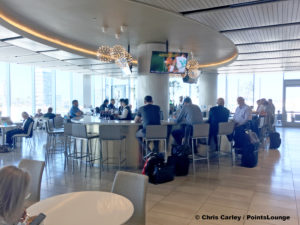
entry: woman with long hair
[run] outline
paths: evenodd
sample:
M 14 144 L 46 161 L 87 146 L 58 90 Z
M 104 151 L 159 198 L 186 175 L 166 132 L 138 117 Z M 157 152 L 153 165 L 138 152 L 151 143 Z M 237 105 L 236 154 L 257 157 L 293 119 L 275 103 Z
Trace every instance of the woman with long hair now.
M 24 213 L 24 203 L 27 193 L 30 180 L 30 177 L 28 173 L 14 166 L 5 166 L 0 171 L 0 225 L 11 225 L 16 224 L 20 221 Z

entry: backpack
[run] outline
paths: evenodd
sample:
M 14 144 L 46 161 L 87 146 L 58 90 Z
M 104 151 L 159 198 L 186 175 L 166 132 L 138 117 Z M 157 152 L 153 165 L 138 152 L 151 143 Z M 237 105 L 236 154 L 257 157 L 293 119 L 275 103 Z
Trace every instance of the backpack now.
M 280 135 L 278 132 L 274 132 L 269 134 L 270 142 L 270 149 L 277 149 L 279 148 L 281 144 L 281 140 Z

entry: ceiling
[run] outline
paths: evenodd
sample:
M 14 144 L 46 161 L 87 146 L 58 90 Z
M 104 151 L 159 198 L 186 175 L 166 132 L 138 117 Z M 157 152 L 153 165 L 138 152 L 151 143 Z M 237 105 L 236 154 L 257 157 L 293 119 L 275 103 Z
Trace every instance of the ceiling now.
M 135 7 L 148 6 L 147 13 L 156 8 L 163 9 L 164 15 L 168 11 L 177 18 L 179 14 L 189 19 L 181 23 L 168 20 L 169 27 L 181 28 L 186 23 L 192 24 L 192 28 L 184 28 L 181 33 L 188 34 L 193 31 L 202 35 L 194 26 L 198 26 L 190 21 L 195 21 L 210 27 L 224 35 L 236 45 L 240 56 L 230 65 L 219 68 L 219 73 L 243 73 L 300 70 L 300 0 L 181 0 L 118 0 L 118 7 L 113 8 L 107 4 L 106 12 L 94 6 L 100 1 L 92 0 L 72 0 L 56 0 L 42 1 L 26 0 L 22 1 L 27 7 L 17 7 L 20 1 L 16 0 L 3 0 L 8 11 L 18 10 L 19 18 L 26 16 L 35 23 L 36 27 L 40 29 L 47 27 L 49 32 L 50 30 L 67 39 L 73 39 L 75 43 L 81 43 L 89 48 L 94 48 L 102 43 L 114 44 L 121 43 L 125 46 L 129 43 L 133 46 L 148 41 L 147 37 L 153 35 L 153 32 L 138 33 L 138 29 L 131 30 L 130 23 L 133 23 L 135 27 L 141 27 L 146 23 L 139 18 L 148 20 L 147 26 L 159 27 L 160 34 L 155 34 L 158 41 L 171 38 L 167 35 L 179 35 L 172 29 L 166 31 L 158 25 L 163 22 L 157 17 L 162 15 L 158 12 L 154 15 L 148 14 L 144 11 L 138 11 L 134 17 L 137 22 L 132 22 L 127 14 L 112 13 L 112 9 L 118 10 L 124 2 L 133 2 Z M 59 50 L 57 46 L 49 45 L 44 45 L 21 36 L 0 26 L 0 59 L 13 62 L 31 64 L 53 68 L 71 70 L 86 74 L 97 74 L 121 76 L 121 71 L 115 64 L 105 63 L 85 57 L 80 54 L 68 53 L 65 49 Z M 224 53 L 218 57 L 223 58 L 231 54 L 233 50 L 228 42 L 221 41 L 228 45 L 227 49 L 215 44 L 215 49 L 220 48 L 219 52 L 213 52 L 208 61 L 212 61 L 214 54 Z M 129 25 L 126 34 L 121 34 L 120 40 L 116 40 L 114 36 L 124 17 Z M 199 53 L 197 57 L 201 60 L 206 57 L 205 45 L 195 47 Z M 192 49 L 194 46 L 184 46 L 173 38 L 175 44 L 170 47 L 177 51 L 176 46 L 180 46 L 179 49 Z M 58 10 L 65 13 L 55 14 L 57 18 L 51 17 L 52 13 L 42 14 L 54 10 Z M 105 33 L 101 32 L 101 25 L 107 26 L 109 30 Z M 85 32 L 83 36 L 78 35 L 83 31 L 92 30 L 94 35 Z M 35 8 L 30 7 L 30 1 L 37 3 Z M 112 16 L 106 22 L 105 17 L 109 12 Z M 72 36 L 67 36 L 77 31 L 76 39 Z M 75 23 L 75 26 L 66 28 L 67 24 Z M 87 20 L 80 21 L 73 19 L 79 17 Z M 34 14 L 28 17 L 32 10 L 36 10 Z M 191 41 L 198 44 L 197 38 Z M 55 20 L 64 22 L 56 24 Z M 125 12 L 133 13 L 133 9 Z M 116 4 L 116 0 L 109 0 Z M 71 13 L 77 17 L 70 17 Z M 43 18 L 37 22 L 36 18 Z M 137 73 L 135 67 L 133 75 Z M 135 53 L 134 46 L 131 52 Z
M 0 5 L 0 23 L 15 32 L 21 34 L 23 38 L 18 38 L 18 36 L 3 36 L 1 40 L 7 44 L 9 44 L 27 49 L 31 48 L 34 52 L 42 57 L 39 62 L 47 62 L 54 58 L 66 63 L 70 63 L 79 66 L 84 66 L 84 69 L 92 69 L 91 65 L 104 65 L 97 68 L 101 72 L 108 66 L 96 60 L 96 50 L 101 45 L 105 45 L 112 46 L 118 44 L 125 46 L 130 45 L 131 53 L 134 57 L 137 57 L 135 53 L 138 45 L 145 43 L 165 43 L 168 39 L 169 47 L 169 51 L 193 52 L 193 56 L 198 60 L 201 65 L 212 65 L 230 62 L 235 58 L 237 50 L 234 44 L 225 36 L 215 30 L 192 19 L 182 16 L 181 14 L 160 9 L 141 3 L 124 0 L 51 0 L 47 1 L 25 0 L 1 0 Z M 53 39 L 88 49 L 92 54 L 88 55 L 83 54 L 75 49 L 68 49 L 65 45 L 61 46 Z M 14 24 L 15 22 L 23 26 L 28 27 L 44 35 L 44 37 L 39 36 Z M 59 50 L 70 51 L 78 56 L 68 55 L 64 52 L 60 54 L 55 51 Z M 38 55 L 27 57 L 26 62 L 34 62 Z M 121 25 L 126 25 L 127 28 L 123 33 L 120 28 Z M 95 58 L 94 60 L 82 60 L 83 57 Z M 114 38 L 116 33 L 121 35 L 119 39 Z M 102 32 L 101 27 L 107 27 L 106 32 Z M 18 59 L 17 63 L 23 62 L 23 59 Z M 33 41 L 44 43 L 39 45 Z
M 207 25 L 217 30 L 229 38 L 236 45 L 239 52 L 238 58 L 230 65 L 219 69 L 219 73 L 251 73 L 256 72 L 300 70 L 300 0 L 262 0 L 258 1 L 252 0 L 193 0 L 134 0 L 146 4 L 180 13 L 187 17 Z

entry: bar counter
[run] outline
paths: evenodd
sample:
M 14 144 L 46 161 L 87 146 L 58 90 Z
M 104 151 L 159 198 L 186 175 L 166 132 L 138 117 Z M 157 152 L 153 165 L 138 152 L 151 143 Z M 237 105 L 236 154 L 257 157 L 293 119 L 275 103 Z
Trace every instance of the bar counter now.
M 85 117 L 74 118 L 70 121 L 74 123 L 79 123 L 87 125 L 89 130 L 91 130 L 94 132 L 99 132 L 99 126 L 103 125 L 122 126 L 122 129 L 124 129 L 126 137 L 126 150 L 127 166 L 131 168 L 138 168 L 140 164 L 140 154 L 139 149 L 138 142 L 136 138 L 136 133 L 139 128 L 143 124 L 139 123 L 136 123 L 132 120 L 109 120 L 99 119 L 98 117 L 90 116 L 83 116 Z M 112 157 L 117 159 L 118 155 L 118 151 L 120 147 L 124 147 L 125 146 L 120 146 L 120 142 L 116 141 L 105 141 L 103 148 L 103 157 L 106 157 L 107 153 L 111 157 Z M 163 125 L 167 125 L 171 127 L 176 124 L 173 120 L 169 119 L 170 120 L 162 120 L 161 123 Z M 160 151 L 163 151 L 162 146 L 160 146 Z M 99 149 L 99 145 L 95 144 L 98 146 L 95 148 Z

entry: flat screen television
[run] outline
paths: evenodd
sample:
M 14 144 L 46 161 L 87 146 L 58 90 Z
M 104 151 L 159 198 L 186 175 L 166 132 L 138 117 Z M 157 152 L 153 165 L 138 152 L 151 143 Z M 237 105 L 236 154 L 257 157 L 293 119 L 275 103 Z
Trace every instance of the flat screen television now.
M 167 73 L 180 74 L 184 74 L 186 70 L 186 66 L 188 57 L 188 53 L 171 52 L 167 52 L 153 51 L 152 54 L 151 62 L 150 67 L 150 73 Z

